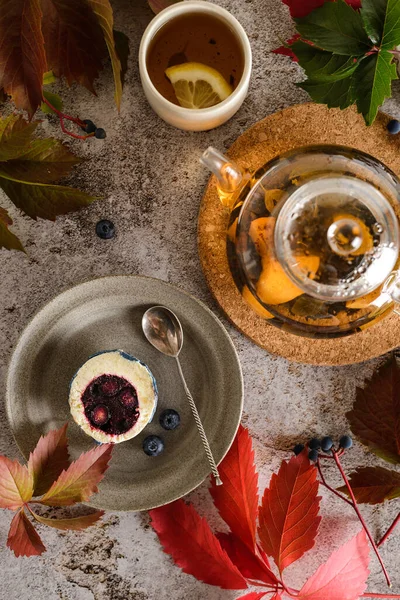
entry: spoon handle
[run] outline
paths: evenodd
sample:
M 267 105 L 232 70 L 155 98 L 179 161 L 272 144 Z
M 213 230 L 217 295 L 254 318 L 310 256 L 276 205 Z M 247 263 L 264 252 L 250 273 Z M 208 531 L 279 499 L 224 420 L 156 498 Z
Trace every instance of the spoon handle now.
M 196 406 L 195 402 L 187 385 L 181 366 L 178 356 L 176 358 L 178 369 L 184 388 L 185 392 L 191 408 L 196 424 L 198 430 L 213 474 L 215 479 L 216 485 L 222 485 L 217 466 L 215 461 L 203 426 Z

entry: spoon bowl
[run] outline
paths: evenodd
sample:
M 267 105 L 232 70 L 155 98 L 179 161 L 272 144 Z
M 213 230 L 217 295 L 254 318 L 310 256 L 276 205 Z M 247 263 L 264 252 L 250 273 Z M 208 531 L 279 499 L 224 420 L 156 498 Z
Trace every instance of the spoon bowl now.
M 145 336 L 151 345 L 164 354 L 175 358 L 179 356 L 181 350 L 183 345 L 183 332 L 181 324 L 179 320 L 175 314 L 167 308 L 162 306 L 153 306 L 144 313 L 142 320 L 142 328 Z

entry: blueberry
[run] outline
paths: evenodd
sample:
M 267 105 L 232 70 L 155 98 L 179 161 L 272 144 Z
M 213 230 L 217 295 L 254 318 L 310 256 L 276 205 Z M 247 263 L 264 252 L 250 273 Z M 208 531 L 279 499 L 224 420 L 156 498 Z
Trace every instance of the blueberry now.
M 154 457 L 159 455 L 163 452 L 164 448 L 164 443 L 162 439 L 155 435 L 151 435 L 144 439 L 143 444 L 143 449 L 145 453 L 149 456 L 154 456 Z
M 165 409 L 161 414 L 159 418 L 160 425 L 167 430 L 173 430 L 177 428 L 180 424 L 180 416 L 178 412 L 172 409 Z
M 312 438 L 309 442 L 308 445 L 309 449 L 314 450 L 319 450 L 321 447 L 321 440 L 320 440 L 316 438 Z
M 96 130 L 97 129 L 95 124 L 89 119 L 87 119 L 82 122 L 87 126 L 85 126 L 84 131 L 89 134 L 92 133 L 94 133 Z
M 109 420 L 110 418 L 110 414 L 107 406 L 103 405 L 98 405 L 93 408 L 91 415 L 91 419 L 94 424 L 98 426 L 102 426 L 106 424 Z
M 102 128 L 96 128 L 95 131 L 95 137 L 98 139 L 105 139 L 106 137 L 106 133 L 104 129 Z
M 304 449 L 304 445 L 299 443 L 298 445 L 297 443 L 293 449 L 293 451 L 296 456 L 300 454 Z
M 399 133 L 400 131 L 400 121 L 393 119 L 387 124 L 387 129 L 389 133 L 394 135 Z
M 321 439 L 321 447 L 324 452 L 328 452 L 332 449 L 333 443 L 333 441 L 331 437 L 327 436 Z
M 114 237 L 115 233 L 115 227 L 113 223 L 111 221 L 107 220 L 100 220 L 96 225 L 96 234 L 102 239 L 110 239 Z
M 339 443 L 340 448 L 344 449 L 348 449 L 352 447 L 353 443 L 351 436 L 345 435 L 340 438 Z
M 319 456 L 318 451 L 319 450 L 313 449 L 311 450 L 310 450 L 308 455 L 309 459 L 313 462 L 315 462 L 317 461 Z

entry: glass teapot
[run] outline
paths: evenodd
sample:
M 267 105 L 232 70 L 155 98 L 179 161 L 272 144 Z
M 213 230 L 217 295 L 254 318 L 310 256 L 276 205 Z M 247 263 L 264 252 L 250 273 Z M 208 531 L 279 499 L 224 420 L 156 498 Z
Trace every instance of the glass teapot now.
M 399 246 L 400 182 L 396 175 L 375 158 L 360 151 L 345 147 L 321 145 L 298 148 L 275 158 L 254 173 L 244 170 L 211 146 L 203 155 L 200 161 L 215 174 L 220 201 L 231 212 L 227 234 L 227 246 L 230 268 L 236 284 L 248 304 L 271 324 L 298 335 L 329 338 L 344 336 L 361 331 L 389 314 L 400 300 Z

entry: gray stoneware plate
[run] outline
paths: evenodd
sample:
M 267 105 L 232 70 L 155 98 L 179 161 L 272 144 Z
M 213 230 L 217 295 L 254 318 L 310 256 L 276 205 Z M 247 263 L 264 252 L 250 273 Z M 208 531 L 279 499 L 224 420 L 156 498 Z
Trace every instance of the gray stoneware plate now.
M 41 435 L 69 421 L 68 434 L 72 459 L 96 443 L 72 421 L 69 411 L 68 396 L 70 380 L 87 358 L 98 351 L 120 348 L 145 362 L 153 372 L 159 388 L 159 404 L 153 421 L 135 438 L 115 446 L 110 466 L 97 494 L 92 497 L 90 505 L 107 510 L 145 510 L 168 503 L 183 496 L 198 486 L 211 472 L 178 375 L 175 360 L 159 353 L 146 341 L 140 327 L 143 312 L 152 305 L 163 304 L 175 311 L 183 326 L 184 344 L 181 355 L 182 367 L 196 402 L 216 460 L 220 462 L 232 443 L 240 421 L 243 402 L 243 383 L 240 365 L 234 346 L 223 326 L 207 307 L 186 293 L 160 280 L 133 276 L 116 276 L 92 280 L 67 290 L 52 300 L 36 315 L 23 332 L 12 357 L 7 379 L 7 409 L 9 421 L 18 446 L 26 459 Z M 143 439 L 150 434 L 158 434 L 165 440 L 165 452 L 158 457 L 147 457 L 141 449 Z M 159 413 L 167 407 L 177 409 L 181 415 L 181 426 L 173 431 L 164 431 L 158 423 Z

